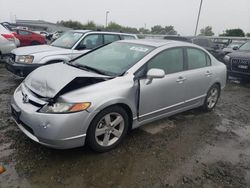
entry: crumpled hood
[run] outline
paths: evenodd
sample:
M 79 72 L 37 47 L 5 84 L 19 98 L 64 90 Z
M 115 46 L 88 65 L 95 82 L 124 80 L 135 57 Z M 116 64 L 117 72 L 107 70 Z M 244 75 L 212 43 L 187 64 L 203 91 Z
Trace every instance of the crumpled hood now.
M 56 47 L 49 45 L 39 45 L 35 46 L 30 46 L 17 48 L 11 51 L 16 55 L 33 55 L 37 53 L 47 53 L 45 54 L 53 52 L 53 54 L 63 54 L 65 50 L 65 53 L 70 53 L 71 51 L 71 49 L 67 49 Z
M 233 52 L 229 54 L 228 55 L 232 58 L 239 58 L 246 59 L 250 59 L 250 51 L 236 51 L 234 52 Z
M 43 66 L 35 70 L 30 74 L 28 76 L 24 81 L 24 84 L 32 91 L 38 95 L 48 98 L 54 98 L 60 91 L 69 86 L 70 82 L 74 85 L 70 87 L 76 89 L 77 87 L 81 87 L 85 86 L 81 83 L 83 83 L 86 85 L 91 85 L 89 84 L 94 83 L 93 80 L 94 79 L 98 81 L 107 79 L 109 77 L 90 72 L 85 71 L 71 66 L 64 63 L 56 63 L 58 64 L 53 64 L 45 66 Z M 81 82 L 78 81 L 80 80 Z

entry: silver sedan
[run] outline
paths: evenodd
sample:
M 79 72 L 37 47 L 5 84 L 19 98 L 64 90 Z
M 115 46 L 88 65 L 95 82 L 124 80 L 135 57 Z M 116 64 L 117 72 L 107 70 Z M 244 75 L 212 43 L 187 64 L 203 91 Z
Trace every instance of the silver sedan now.
M 115 42 L 85 54 L 70 62 L 54 64 L 42 67 L 31 73 L 15 91 L 11 103 L 12 115 L 19 128 L 31 139 L 41 144 L 51 147 L 64 149 L 82 146 L 86 143 L 95 151 L 103 152 L 111 149 L 120 144 L 129 130 L 159 119 L 194 108 L 201 107 L 206 111 L 213 110 L 226 83 L 226 69 L 225 65 L 216 60 L 211 54 L 202 48 L 192 44 L 181 42 L 162 40 L 131 40 Z

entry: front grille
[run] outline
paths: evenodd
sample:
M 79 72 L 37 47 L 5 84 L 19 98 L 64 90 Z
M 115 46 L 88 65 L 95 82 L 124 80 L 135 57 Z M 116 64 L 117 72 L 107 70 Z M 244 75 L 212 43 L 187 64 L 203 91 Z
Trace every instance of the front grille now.
M 244 73 L 250 74 L 250 59 L 245 59 L 233 58 L 231 61 L 231 65 L 232 71 L 234 71 Z

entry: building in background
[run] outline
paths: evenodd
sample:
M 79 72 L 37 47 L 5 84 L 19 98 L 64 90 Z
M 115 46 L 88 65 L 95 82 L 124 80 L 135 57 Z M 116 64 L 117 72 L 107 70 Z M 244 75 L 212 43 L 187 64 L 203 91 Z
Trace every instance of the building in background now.
M 13 25 L 25 28 L 28 28 L 29 30 L 38 31 L 46 31 L 50 33 L 58 31 L 66 31 L 71 30 L 71 28 L 66 27 L 53 23 L 41 20 L 21 20 L 17 19 L 15 24 L 11 24 Z

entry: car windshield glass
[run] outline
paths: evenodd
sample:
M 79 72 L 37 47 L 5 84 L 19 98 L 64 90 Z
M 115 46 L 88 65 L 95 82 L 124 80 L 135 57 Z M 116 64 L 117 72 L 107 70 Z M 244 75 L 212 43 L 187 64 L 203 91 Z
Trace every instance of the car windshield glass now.
M 52 46 L 64 48 L 71 49 L 78 40 L 82 37 L 83 33 L 75 32 L 67 32 L 64 34 L 56 40 L 51 44 Z
M 242 43 L 232 43 L 228 45 L 228 48 L 232 48 L 236 46 L 240 47 L 238 46 L 242 45 Z
M 116 76 L 121 75 L 145 56 L 155 48 L 151 46 L 150 46 L 121 42 L 116 42 L 103 47 L 83 56 L 78 59 L 76 59 L 73 63 L 80 68 L 81 67 L 86 67 L 92 69 L 99 70 L 97 71 L 107 74 L 105 75 Z
M 245 50 L 250 51 L 250 42 L 248 42 L 246 43 L 240 47 L 240 50 Z

